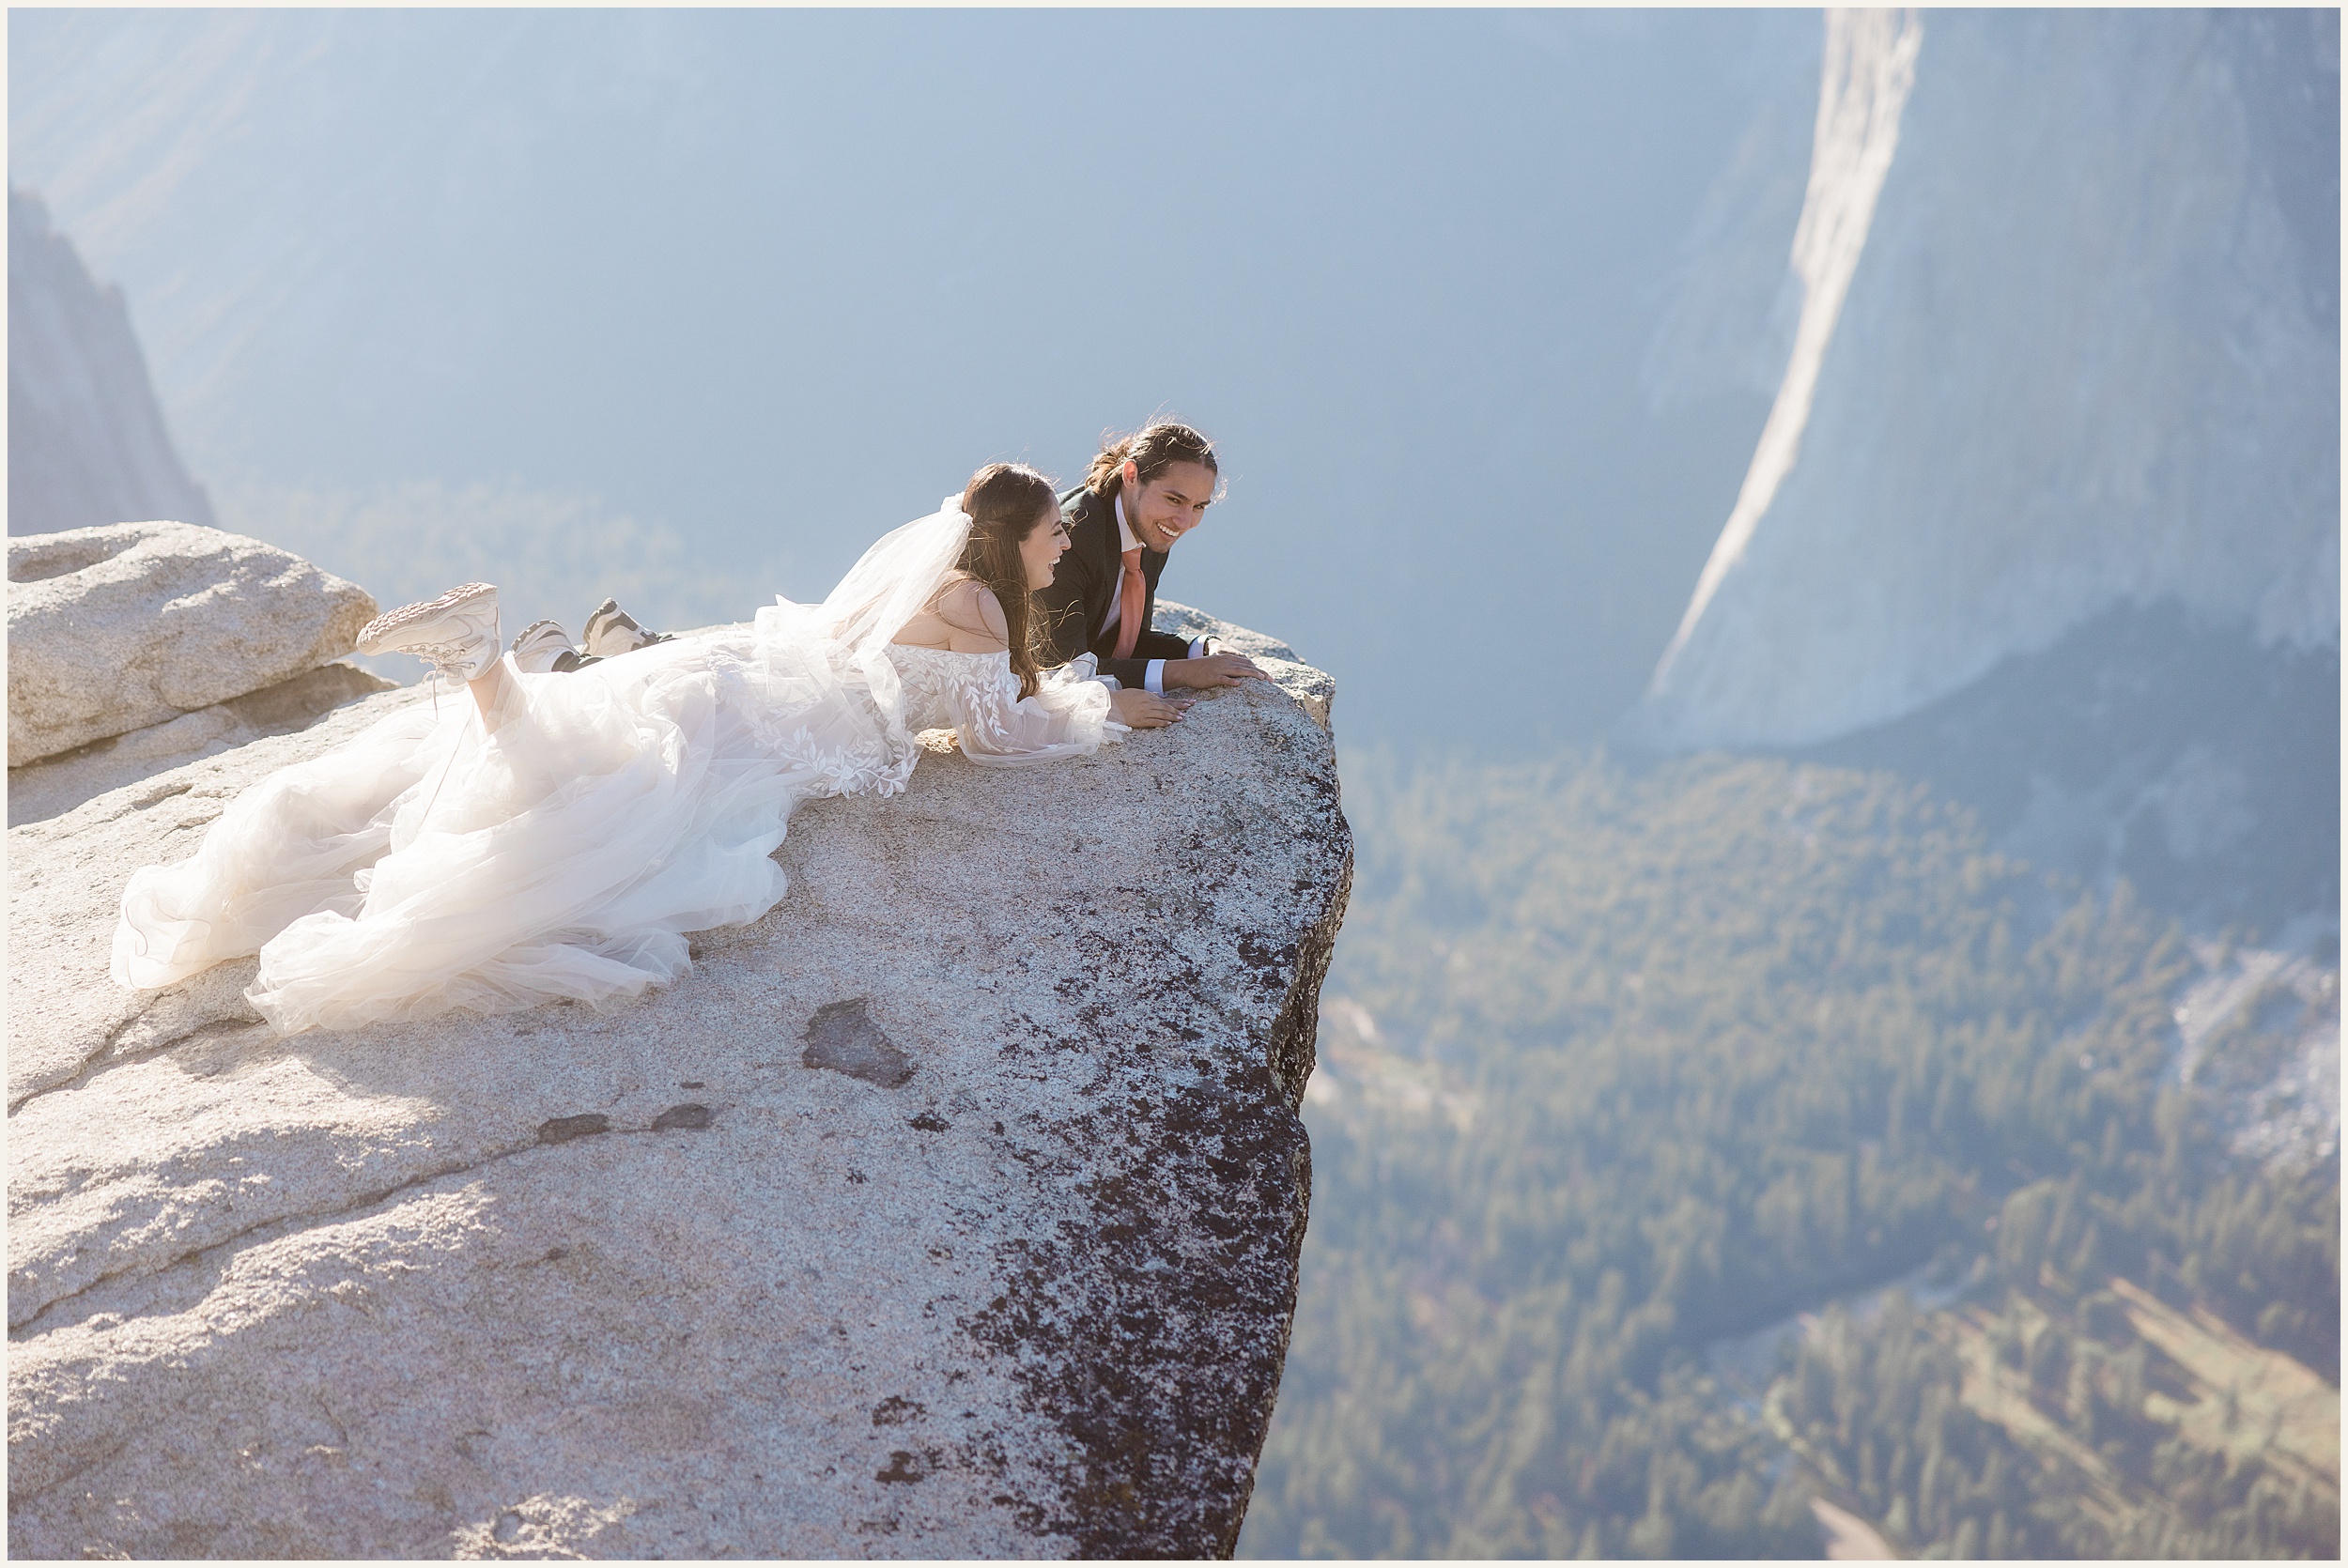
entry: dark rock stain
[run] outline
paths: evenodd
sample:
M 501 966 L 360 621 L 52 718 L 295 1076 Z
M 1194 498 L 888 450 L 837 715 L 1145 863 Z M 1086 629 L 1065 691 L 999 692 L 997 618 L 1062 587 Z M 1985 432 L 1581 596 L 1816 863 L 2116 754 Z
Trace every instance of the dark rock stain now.
M 707 1106 L 696 1103 L 686 1103 L 671 1107 L 659 1115 L 653 1123 L 653 1130 L 657 1131 L 674 1130 L 700 1130 L 708 1128 L 712 1122 L 712 1113 Z
M 543 1145 L 557 1145 L 583 1137 L 601 1133 L 610 1130 L 610 1119 L 600 1112 L 549 1119 L 539 1126 L 536 1136 Z
M 826 1005 L 813 1015 L 804 1034 L 808 1043 L 801 1061 L 807 1066 L 839 1071 L 885 1088 L 896 1089 L 911 1078 L 917 1066 L 887 1038 L 870 1017 L 863 997 Z
M 934 1450 L 918 1455 L 906 1451 L 893 1451 L 890 1455 L 890 1466 L 875 1473 L 875 1480 L 882 1483 L 903 1484 L 919 1483 L 934 1472 L 940 1457 Z

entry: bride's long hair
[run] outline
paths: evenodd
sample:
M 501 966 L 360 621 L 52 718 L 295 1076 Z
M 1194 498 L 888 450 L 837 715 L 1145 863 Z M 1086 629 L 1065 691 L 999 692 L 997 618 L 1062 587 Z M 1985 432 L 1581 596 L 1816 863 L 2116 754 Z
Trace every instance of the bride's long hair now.
M 1058 500 L 1053 481 L 1034 469 L 1022 464 L 992 463 L 975 472 L 961 500 L 962 510 L 972 518 L 970 534 L 961 561 L 960 568 L 993 592 L 1004 613 L 1012 669 L 1019 678 L 1022 698 L 1035 694 L 1042 670 L 1041 623 L 1019 549 L 1035 527 L 1042 526 L 1047 507 L 1057 514 Z

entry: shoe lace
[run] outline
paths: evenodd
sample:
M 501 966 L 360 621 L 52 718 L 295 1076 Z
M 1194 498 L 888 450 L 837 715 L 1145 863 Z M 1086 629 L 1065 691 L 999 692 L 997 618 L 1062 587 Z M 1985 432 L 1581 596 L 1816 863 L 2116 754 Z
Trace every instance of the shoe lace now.
M 426 659 L 435 667 L 436 673 L 446 673 L 454 676 L 461 674 L 469 654 L 473 651 L 474 644 L 468 639 L 440 642 L 411 644 L 400 651 Z

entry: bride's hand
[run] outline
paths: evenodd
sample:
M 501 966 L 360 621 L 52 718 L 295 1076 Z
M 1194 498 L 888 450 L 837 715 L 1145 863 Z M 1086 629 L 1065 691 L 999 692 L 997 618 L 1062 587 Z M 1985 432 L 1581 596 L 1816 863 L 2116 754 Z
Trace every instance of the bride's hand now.
M 1140 689 L 1123 688 L 1112 694 L 1112 711 L 1119 721 L 1135 730 L 1163 727 L 1178 720 L 1185 704 Z

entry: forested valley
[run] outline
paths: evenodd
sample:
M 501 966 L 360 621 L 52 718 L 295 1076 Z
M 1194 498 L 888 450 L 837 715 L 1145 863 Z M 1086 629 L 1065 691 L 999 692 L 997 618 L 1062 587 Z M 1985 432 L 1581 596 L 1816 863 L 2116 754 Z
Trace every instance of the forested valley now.
M 1315 1191 L 1294 1340 L 1241 1549 L 1256 1556 L 1819 1556 L 1823 1520 L 1848 1519 L 1903 1556 L 2338 1556 L 2339 1275 L 2337 1138 L 2295 1159 L 2246 1157 L 2217 1089 L 2268 1040 L 2338 1016 L 2336 969 L 2313 991 L 2248 985 L 2205 1037 L 2203 1071 L 2180 1066 L 2179 992 L 2209 960 L 2126 888 L 2083 888 L 1992 852 L 1969 814 L 1892 776 L 1766 760 L 1691 759 L 1638 770 L 1596 752 L 1537 765 L 1400 766 L 1379 755 L 1346 757 L 1346 807 L 1358 834 L 1357 886 L 1324 998 L 1320 1068 L 1307 1098 Z

